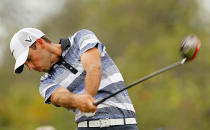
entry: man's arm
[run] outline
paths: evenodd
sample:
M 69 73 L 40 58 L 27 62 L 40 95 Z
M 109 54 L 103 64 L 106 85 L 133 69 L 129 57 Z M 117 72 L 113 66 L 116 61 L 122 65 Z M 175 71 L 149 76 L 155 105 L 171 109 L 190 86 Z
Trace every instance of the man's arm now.
M 93 97 L 95 96 L 98 90 L 100 84 L 102 72 L 101 68 L 101 56 L 99 50 L 96 48 L 92 48 L 84 53 L 81 57 L 81 61 L 86 72 L 85 85 L 85 90 L 84 94 L 91 95 Z
M 89 95 L 87 95 L 81 94 L 83 95 L 75 94 L 71 93 L 69 90 L 63 87 L 59 87 L 61 88 L 58 88 L 53 92 L 51 96 L 51 100 L 52 104 L 57 105 L 55 106 L 60 106 L 64 107 L 68 109 L 73 109 L 78 108 L 80 111 L 85 112 L 95 112 L 97 109 L 97 107 L 92 104 L 95 102 L 95 101 L 93 97 Z
M 96 48 L 92 48 L 84 53 L 81 57 L 81 61 L 86 72 L 85 85 L 85 90 L 84 94 L 75 94 L 71 93 L 68 89 L 61 87 L 57 89 L 52 93 L 51 98 L 51 102 L 55 105 L 61 106 L 67 108 L 67 109 L 71 109 L 78 108 L 80 111 L 85 112 L 94 112 L 97 110 L 97 106 L 93 105 L 93 104 L 95 101 L 95 99 L 93 98 L 96 94 L 98 90 L 100 84 L 101 78 L 101 58 L 99 50 Z

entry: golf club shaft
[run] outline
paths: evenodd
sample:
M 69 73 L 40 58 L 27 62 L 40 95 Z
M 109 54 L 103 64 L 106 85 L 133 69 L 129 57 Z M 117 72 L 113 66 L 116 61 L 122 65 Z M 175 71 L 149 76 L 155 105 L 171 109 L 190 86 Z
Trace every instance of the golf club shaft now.
M 100 100 L 94 103 L 95 106 L 96 104 L 96 106 L 102 103 L 108 99 L 127 89 L 128 89 L 140 83 L 153 77 L 160 74 L 161 73 L 176 67 L 180 65 L 184 64 L 187 59 L 185 58 L 180 61 L 165 67 L 161 69 L 146 76 L 140 79 L 126 87 L 108 96 L 103 99 Z

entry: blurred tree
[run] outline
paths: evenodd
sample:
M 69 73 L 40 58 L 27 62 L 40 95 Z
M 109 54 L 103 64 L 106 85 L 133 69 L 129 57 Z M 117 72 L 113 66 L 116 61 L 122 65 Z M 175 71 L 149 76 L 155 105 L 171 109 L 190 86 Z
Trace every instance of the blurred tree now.
M 66 37 L 73 34 L 77 30 L 84 28 L 92 30 L 106 46 L 109 53 L 114 59 L 118 65 L 127 83 L 131 82 L 162 67 L 180 59 L 178 51 L 180 44 L 184 37 L 190 33 L 196 33 L 201 39 L 202 44 L 200 53 L 195 61 L 189 64 L 166 73 L 142 84 L 135 87 L 129 91 L 136 110 L 140 129 L 145 130 L 171 129 L 172 130 L 187 130 L 210 129 L 209 120 L 210 122 L 210 110 L 209 95 L 210 89 L 208 86 L 210 81 L 208 80 L 210 60 L 208 56 L 208 50 L 210 49 L 208 37 L 208 33 L 205 29 L 207 24 L 202 24 L 200 17 L 198 15 L 199 6 L 196 0 L 157 0 L 159 1 L 149 0 L 145 1 L 141 0 L 135 0 L 131 1 L 125 0 L 72 0 L 66 2 L 61 13 L 48 17 L 47 14 L 40 27 L 54 42 L 58 43 L 60 37 Z M 0 105 L 0 129 L 5 130 L 30 130 L 34 129 L 40 125 L 52 125 L 59 130 L 68 129 L 75 129 L 73 113 L 68 113 L 64 108 L 56 108 L 50 105 L 45 105 L 38 92 L 39 80 L 40 73 L 31 74 L 27 70 L 21 75 L 16 76 L 12 75 L 13 71 L 14 62 L 9 51 L 4 53 L 7 57 L 3 65 L 0 69 L 0 76 L 1 80 L 0 95 L 1 100 Z M 3 42 L 9 43 L 10 37 L 12 36 L 11 32 L 15 32 L 20 26 L 18 26 L 19 22 L 14 23 L 15 19 L 7 21 L 9 37 Z M 5 20 L 11 15 L 15 15 L 12 13 L 6 15 L 5 11 L 0 9 L 0 13 Z M 20 11 L 15 4 L 11 7 L 14 12 Z M 14 2 L 3 0 L 1 4 L 5 6 L 5 2 Z

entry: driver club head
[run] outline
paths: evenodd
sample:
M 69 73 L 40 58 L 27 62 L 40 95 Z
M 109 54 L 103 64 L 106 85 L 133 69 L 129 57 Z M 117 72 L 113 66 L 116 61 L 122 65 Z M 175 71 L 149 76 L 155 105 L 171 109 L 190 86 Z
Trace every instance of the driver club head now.
M 195 34 L 191 34 L 189 35 L 182 41 L 180 50 L 181 54 L 185 59 L 186 57 L 186 61 L 188 61 L 193 60 L 196 56 L 200 47 L 201 43 L 200 44 L 200 40 Z

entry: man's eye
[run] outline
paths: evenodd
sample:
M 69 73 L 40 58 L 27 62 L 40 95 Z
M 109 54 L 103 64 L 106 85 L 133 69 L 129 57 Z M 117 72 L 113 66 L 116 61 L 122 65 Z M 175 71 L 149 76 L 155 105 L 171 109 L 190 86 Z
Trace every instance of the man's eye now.
M 32 56 L 30 54 L 27 59 L 27 61 L 31 61 L 32 60 Z
M 31 59 L 29 58 L 27 58 L 27 61 L 31 61 Z

